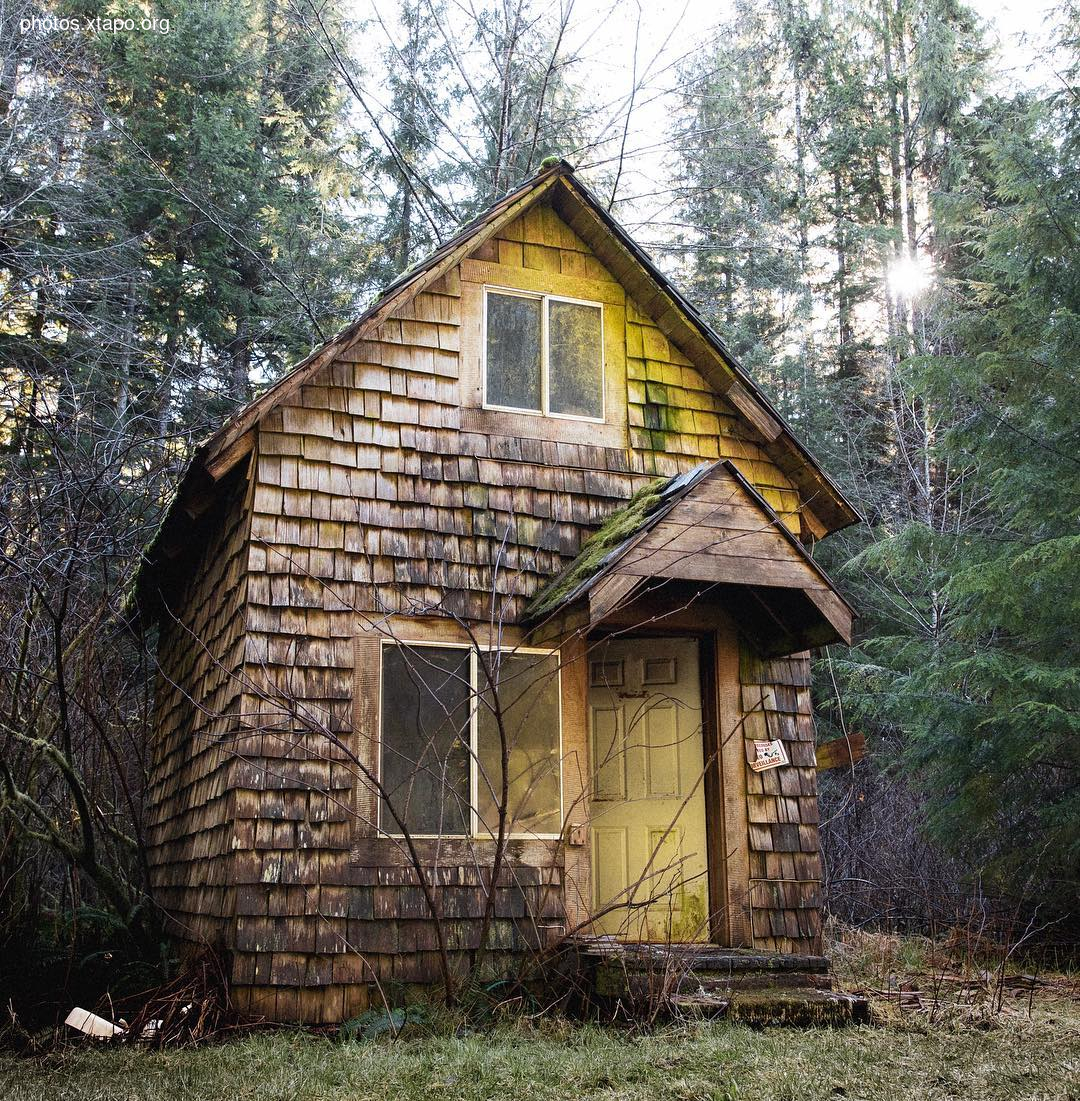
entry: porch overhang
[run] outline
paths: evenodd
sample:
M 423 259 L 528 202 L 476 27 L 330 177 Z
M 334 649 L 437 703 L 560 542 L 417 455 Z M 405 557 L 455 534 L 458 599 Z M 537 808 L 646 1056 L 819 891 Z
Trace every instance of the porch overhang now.
M 692 605 L 698 614 L 717 605 L 733 616 L 762 653 L 770 656 L 797 652 L 833 642 L 850 643 L 855 612 L 765 499 L 730 460 L 718 460 L 645 490 L 614 515 L 586 545 L 576 559 L 533 598 L 525 615 L 537 635 L 547 636 L 606 625 L 630 628 L 635 613 L 650 623 L 669 619 Z

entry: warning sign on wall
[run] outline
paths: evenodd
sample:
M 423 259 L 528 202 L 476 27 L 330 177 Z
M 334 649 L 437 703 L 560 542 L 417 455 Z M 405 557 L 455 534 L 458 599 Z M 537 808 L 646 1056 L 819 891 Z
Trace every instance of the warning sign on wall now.
M 754 741 L 756 755 L 750 766 L 756 773 L 790 763 L 784 744 L 780 739 L 770 741 Z

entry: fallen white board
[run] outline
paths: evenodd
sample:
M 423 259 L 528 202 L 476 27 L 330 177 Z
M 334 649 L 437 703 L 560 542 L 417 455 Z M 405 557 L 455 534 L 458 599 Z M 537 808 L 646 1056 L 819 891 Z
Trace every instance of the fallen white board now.
M 101 1039 L 108 1039 L 124 1033 L 125 1029 L 116 1025 L 112 1022 L 91 1012 L 75 1006 L 65 1020 L 65 1024 L 80 1031 L 89 1036 Z

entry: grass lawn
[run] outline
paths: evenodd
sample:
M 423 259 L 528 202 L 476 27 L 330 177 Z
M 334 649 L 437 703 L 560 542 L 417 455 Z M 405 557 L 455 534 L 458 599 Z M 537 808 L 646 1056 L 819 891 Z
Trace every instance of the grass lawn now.
M 1030 983 L 995 981 L 1002 976 L 956 958 L 928 939 L 849 932 L 831 940 L 832 969 L 842 987 L 867 991 L 921 991 L 876 998 L 874 1027 L 756 1030 L 722 1021 L 673 1024 L 647 1034 L 546 1019 L 534 1025 L 516 1017 L 488 1031 L 466 1031 L 447 1013 L 436 1014 L 431 1024 L 410 1026 L 397 1039 L 340 1042 L 332 1035 L 295 1031 L 262 1032 L 197 1048 L 155 1051 L 139 1047 L 100 1047 L 77 1039 L 36 1060 L 0 1054 L 0 1101 L 438 1101 L 442 1099 L 520 1101 L 745 1099 L 749 1101 L 812 1101 L 845 1098 L 873 1101 L 1006 1101 L 1080 1101 L 1080 986 L 1076 972 L 1048 974 Z
M 647 1035 L 549 1022 L 535 1028 L 510 1023 L 490 1032 L 457 1036 L 448 1026 L 386 1040 L 342 1044 L 324 1037 L 292 1032 L 266 1033 L 192 1050 L 88 1049 L 85 1045 L 38 1060 L 0 1058 L 0 1097 L 10 1101 L 315 1101 L 409 1101 L 413 1099 L 661 1099 L 882 1099 L 1080 1099 L 1080 1008 L 1074 1000 L 1043 998 L 1028 1016 L 1026 1004 L 980 1026 L 961 1020 L 935 1024 L 917 1017 L 879 1027 L 755 1031 L 721 1022 L 671 1026 Z

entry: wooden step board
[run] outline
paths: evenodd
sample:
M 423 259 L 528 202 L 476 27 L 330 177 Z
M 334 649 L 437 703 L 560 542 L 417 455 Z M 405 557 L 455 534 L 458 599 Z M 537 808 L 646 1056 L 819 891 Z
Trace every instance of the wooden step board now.
M 721 1017 L 756 1027 L 779 1025 L 806 1027 L 870 1023 L 869 1001 L 863 996 L 827 990 L 809 988 L 797 989 L 764 988 L 758 990 L 733 992 L 726 995 L 716 992 L 702 991 L 696 994 L 676 994 L 670 1000 L 671 1009 L 687 1015 L 706 1017 Z
M 721 1016 L 751 1024 L 832 1025 L 866 1022 L 870 1017 L 867 999 L 833 990 L 827 957 L 801 954 L 766 953 L 701 944 L 625 944 L 606 937 L 576 941 L 577 968 L 599 1011 L 620 1004 L 656 1011 L 714 1017 Z
M 691 966 L 695 969 L 730 973 L 799 971 L 804 972 L 827 973 L 829 966 L 828 957 L 818 955 L 760 952 L 747 949 L 736 949 L 707 944 L 671 944 L 625 943 L 606 938 L 580 938 L 574 943 L 581 957 L 601 961 L 619 961 L 628 968 L 643 969 L 655 966 Z

